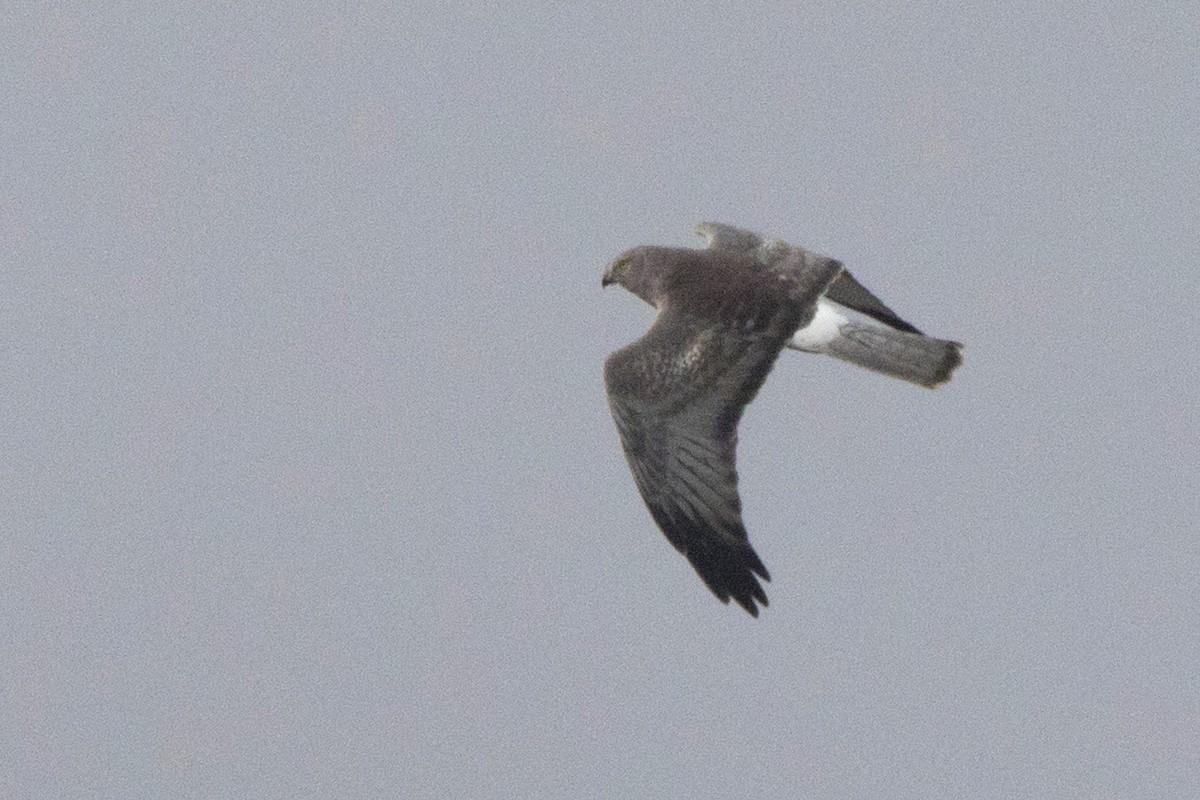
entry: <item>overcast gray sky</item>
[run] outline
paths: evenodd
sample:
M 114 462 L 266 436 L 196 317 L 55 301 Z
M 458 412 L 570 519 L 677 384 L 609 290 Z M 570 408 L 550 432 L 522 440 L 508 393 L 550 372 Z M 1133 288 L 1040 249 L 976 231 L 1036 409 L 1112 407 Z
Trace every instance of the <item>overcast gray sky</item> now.
M 0 796 L 7 798 L 529 797 L 1136 798 L 1200 796 L 1200 504 L 1197 499 L 1200 296 L 1200 10 L 1188 3 L 824 3 L 438 3 L 199 10 L 160 4 L 18 4 L 3 11 L 0 136 Z M 933 393 L 819 357 L 786 352 L 742 423 L 739 465 L 750 537 L 774 575 L 760 619 L 718 603 L 654 527 L 628 475 L 602 393 L 602 359 L 645 331 L 653 312 L 627 292 L 599 289 L 602 265 L 635 243 L 690 245 L 702 218 L 740 224 L 838 257 L 903 316 L 930 333 L 966 342 L 965 364 L 951 384 Z

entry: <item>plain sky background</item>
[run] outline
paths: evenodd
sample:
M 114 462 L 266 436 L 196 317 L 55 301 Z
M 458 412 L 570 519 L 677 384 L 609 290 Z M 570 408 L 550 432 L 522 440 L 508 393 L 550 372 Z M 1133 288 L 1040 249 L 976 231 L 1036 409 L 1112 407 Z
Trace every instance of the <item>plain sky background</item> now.
M 0 798 L 627 798 L 1155 798 L 1200 796 L 1200 419 L 1200 5 L 1099 3 L 428 3 L 347 7 L 98 3 L 8 5 L 0 28 Z M 742 423 L 739 465 L 750 535 L 774 577 L 761 619 L 718 603 L 655 529 L 629 477 L 603 396 L 602 359 L 647 328 L 653 312 L 630 294 L 598 286 L 604 263 L 635 243 L 690 245 L 703 218 L 743 225 L 835 256 L 909 321 L 967 346 L 955 381 L 932 393 L 821 357 L 786 352 Z

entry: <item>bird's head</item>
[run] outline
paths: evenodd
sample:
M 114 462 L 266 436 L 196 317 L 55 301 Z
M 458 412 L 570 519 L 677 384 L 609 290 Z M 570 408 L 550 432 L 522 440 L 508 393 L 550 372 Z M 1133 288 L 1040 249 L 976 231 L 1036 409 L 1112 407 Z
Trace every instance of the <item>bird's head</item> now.
M 647 246 L 639 246 L 624 252 L 606 266 L 601 282 L 603 288 L 616 283 L 652 305 L 657 306 L 662 281 L 670 267 L 668 256 L 671 251 L 667 248 Z

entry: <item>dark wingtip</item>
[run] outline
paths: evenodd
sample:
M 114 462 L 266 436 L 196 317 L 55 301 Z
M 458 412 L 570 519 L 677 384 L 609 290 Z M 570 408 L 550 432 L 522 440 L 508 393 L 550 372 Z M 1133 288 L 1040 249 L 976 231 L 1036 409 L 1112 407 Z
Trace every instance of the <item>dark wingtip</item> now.
M 724 547 L 699 549 L 686 553 L 688 559 L 709 589 L 724 603 L 728 604 L 731 599 L 753 617 L 757 617 L 759 613 L 758 604 L 765 608 L 770 604 L 759 579 L 770 582 L 770 573 L 749 544 L 739 548 Z
M 759 608 L 755 605 L 756 601 L 764 608 L 769 607 L 769 601 L 759 585 L 758 591 L 754 597 L 733 597 L 736 603 L 754 618 L 759 617 Z

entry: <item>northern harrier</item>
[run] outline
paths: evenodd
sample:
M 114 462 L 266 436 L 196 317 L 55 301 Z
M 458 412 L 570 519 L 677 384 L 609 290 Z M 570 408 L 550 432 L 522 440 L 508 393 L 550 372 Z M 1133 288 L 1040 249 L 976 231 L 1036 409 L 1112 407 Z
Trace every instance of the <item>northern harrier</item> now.
M 840 262 L 776 240 L 764 240 L 752 232 L 716 223 L 701 223 L 696 231 L 708 240 L 706 249 L 641 246 L 624 252 L 606 267 L 601 285 L 619 284 L 659 310 L 654 323 L 642 338 L 609 356 L 605 365 L 605 382 L 609 403 L 631 471 L 649 511 L 670 543 L 685 555 L 705 583 L 723 603 L 733 599 L 754 617 L 769 602 L 758 579 L 769 580 L 769 573 L 749 542 L 742 518 L 735 463 L 738 421 L 784 347 L 822 353 L 929 388 L 945 382 L 961 362 L 960 343 L 928 337 L 900 318 L 844 270 Z

